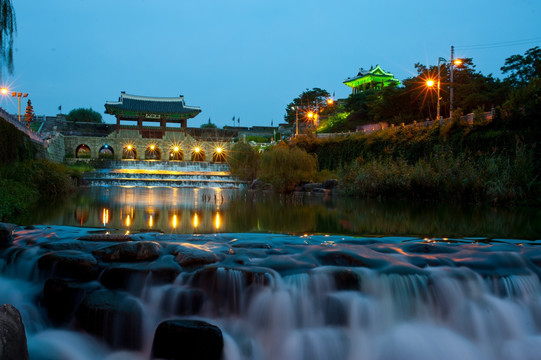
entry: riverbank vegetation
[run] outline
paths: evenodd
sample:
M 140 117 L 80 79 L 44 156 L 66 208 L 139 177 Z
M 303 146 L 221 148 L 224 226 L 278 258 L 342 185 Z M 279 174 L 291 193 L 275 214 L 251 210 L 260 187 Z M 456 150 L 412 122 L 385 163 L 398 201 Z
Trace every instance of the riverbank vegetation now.
M 419 86 L 424 76 L 434 70 L 418 65 L 419 76 L 404 81 L 404 87 L 365 92 L 352 95 L 342 103 L 323 110 L 321 114 L 334 112 L 323 120 L 319 130 L 354 130 L 358 124 L 385 122 L 388 127 L 368 133 L 359 132 L 322 139 L 311 133 L 304 134 L 278 146 L 288 146 L 291 154 L 307 153 L 315 159 L 318 172 L 311 172 L 310 181 L 320 181 L 322 172 L 338 174 L 342 191 L 353 196 L 503 204 L 541 205 L 541 66 L 541 48 L 532 48 L 524 56 L 516 55 L 507 59 L 502 71 L 509 75 L 503 81 L 475 72 L 472 59 L 465 59 L 463 68 L 455 69 L 455 104 L 464 108 L 455 108 L 451 120 L 428 122 L 426 118 L 433 118 L 436 104 L 434 94 Z M 300 108 L 319 105 L 328 94 L 319 88 L 304 93 L 287 106 L 286 121 L 295 121 Z M 291 167 L 284 162 L 262 163 L 257 176 L 267 179 L 279 191 L 291 191 L 295 186 L 281 187 L 276 179 L 282 179 Z M 449 77 L 449 68 L 443 67 L 442 79 Z M 442 100 L 442 112 L 449 108 L 449 104 Z M 296 177 L 297 184 L 307 182 L 306 178 Z M 467 117 L 462 116 L 464 111 L 472 114 Z

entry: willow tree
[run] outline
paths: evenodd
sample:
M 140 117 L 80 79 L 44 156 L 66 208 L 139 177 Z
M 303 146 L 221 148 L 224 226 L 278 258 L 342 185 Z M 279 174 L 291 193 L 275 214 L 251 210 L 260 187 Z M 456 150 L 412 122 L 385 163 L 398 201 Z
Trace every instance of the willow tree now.
M 16 23 L 14 10 L 10 0 L 0 0 L 0 72 L 6 67 L 9 74 L 13 73 L 13 37 L 16 31 Z

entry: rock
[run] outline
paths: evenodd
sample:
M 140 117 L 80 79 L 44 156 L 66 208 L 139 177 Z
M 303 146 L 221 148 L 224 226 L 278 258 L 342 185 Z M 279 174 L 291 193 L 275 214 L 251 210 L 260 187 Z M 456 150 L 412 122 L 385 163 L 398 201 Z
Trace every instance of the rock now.
M 122 234 L 89 234 L 91 235 L 86 235 L 78 238 L 78 240 L 88 241 L 109 242 L 121 242 L 134 241 L 134 240 L 131 236 Z
M 311 192 L 315 189 L 321 188 L 324 186 L 320 183 L 306 183 L 308 184 L 304 184 L 302 189 L 306 192 Z
M 169 320 L 161 323 L 156 330 L 152 348 L 152 357 L 162 359 L 187 359 L 210 360 L 217 360 L 221 359 L 223 347 L 223 336 L 221 330 L 215 326 L 203 321 L 191 320 Z
M 353 252 L 348 251 L 332 250 L 326 250 L 314 254 L 314 255 L 321 265 L 341 266 L 354 267 L 364 267 L 376 269 L 380 268 L 388 264 L 387 262 L 378 259 L 363 257 Z
M 221 260 L 219 256 L 212 252 L 194 249 L 184 248 L 176 254 L 175 260 L 180 266 L 185 267 L 201 267 L 210 264 L 215 263 Z
M 264 182 L 260 180 L 256 179 L 249 184 L 248 189 L 251 190 L 272 190 L 272 185 Z
M 344 269 L 342 270 L 338 270 L 333 273 L 336 287 L 337 290 L 353 290 L 357 291 L 360 290 L 360 276 L 349 269 Z
M 87 280 L 91 280 L 96 278 L 98 273 L 98 264 L 96 259 L 91 255 L 84 252 L 73 250 L 59 250 L 61 251 L 50 252 L 43 255 L 38 261 L 38 267 L 42 273 L 47 277 L 53 277 L 66 279 Z
M 45 283 L 43 293 L 43 304 L 47 310 L 49 318 L 54 325 L 61 325 L 69 322 L 72 318 L 75 310 L 84 297 L 86 292 L 84 288 L 79 284 L 59 279 L 48 279 Z
M 402 247 L 403 250 L 409 253 L 420 254 L 438 254 L 455 253 L 459 250 L 450 246 L 443 245 L 431 243 L 414 243 L 410 244 L 407 244 Z
M 99 290 L 85 297 L 77 309 L 75 315 L 79 323 L 84 330 L 105 340 L 113 349 L 123 349 L 140 350 L 142 345 L 142 309 L 138 302 L 122 293 L 108 290 Z
M 321 195 L 330 194 L 331 192 L 331 190 L 322 188 L 314 188 L 312 191 L 313 194 L 317 194 Z
M 113 289 L 119 289 L 139 293 L 145 285 L 150 286 L 150 285 L 167 284 L 174 282 L 181 270 L 180 266 L 171 257 L 171 260 L 165 259 L 159 259 L 162 261 L 157 261 L 150 263 L 144 263 L 126 264 L 105 269 L 100 277 L 100 282 L 108 288 Z
M 109 246 L 104 248 L 97 249 L 92 252 L 94 256 L 105 262 L 126 262 L 147 261 L 156 260 L 159 256 L 160 245 L 156 242 L 150 241 L 137 241 L 135 242 L 127 242 Z
M 162 299 L 161 308 L 168 312 L 183 316 L 190 315 L 194 315 L 200 312 L 205 298 L 203 291 L 196 289 L 175 286 L 168 289 Z
M 0 359 L 5 360 L 28 360 L 28 355 L 27 343 L 24 325 L 20 314 L 18 310 L 10 304 L 0 306 Z
M 337 187 L 339 183 L 340 182 L 336 179 L 327 179 L 323 184 L 323 188 L 326 189 L 331 190 Z
M 5 223 L 0 223 L 0 248 L 3 247 L 7 247 L 11 245 L 13 238 L 13 233 L 16 227 L 16 225 Z

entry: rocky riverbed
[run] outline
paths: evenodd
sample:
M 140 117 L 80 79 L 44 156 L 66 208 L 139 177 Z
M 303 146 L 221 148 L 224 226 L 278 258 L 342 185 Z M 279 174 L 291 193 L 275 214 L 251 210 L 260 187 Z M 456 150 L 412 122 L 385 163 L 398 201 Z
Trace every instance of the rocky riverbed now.
M 111 233 L 98 229 L 57 226 L 21 227 L 0 223 L 0 304 L 11 304 L 20 311 L 27 335 L 30 359 L 236 359 L 535 359 L 541 351 L 541 252 L 537 242 L 507 239 L 425 239 L 409 237 L 358 237 L 241 233 L 197 235 L 180 235 L 157 233 Z

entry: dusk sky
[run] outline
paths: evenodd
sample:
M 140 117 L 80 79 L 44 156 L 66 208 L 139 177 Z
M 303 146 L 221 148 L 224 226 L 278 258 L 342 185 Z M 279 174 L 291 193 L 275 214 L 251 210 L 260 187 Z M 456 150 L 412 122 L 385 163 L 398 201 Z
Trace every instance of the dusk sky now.
M 348 77 L 356 75 L 360 67 L 369 68 L 378 64 L 401 80 L 415 75 L 414 63 L 436 65 L 439 57 L 449 58 L 451 45 L 456 46 L 456 57 L 472 57 L 477 70 L 501 78 L 500 68 L 508 57 L 541 45 L 541 0 L 460 0 L 446 1 L 424 0 L 389 0 L 373 1 L 351 0 L 322 1 L 318 0 L 201 0 L 193 1 L 171 0 L 13 0 L 18 29 L 15 39 L 14 75 L 2 74 L 2 82 L 10 86 L 10 90 L 28 92 L 37 115 L 56 115 L 61 104 L 63 114 L 80 107 L 91 108 L 101 113 L 106 121 L 112 121 L 114 117 L 104 114 L 104 102 L 117 100 L 121 91 L 136 95 L 174 97 L 183 94 L 188 105 L 201 107 L 202 113 L 187 122 L 189 126 L 198 127 L 209 119 L 220 127 L 232 124 L 232 117 L 241 117 L 240 126 L 268 126 L 283 122 L 286 105 L 307 88 L 319 87 L 336 94 L 336 98 L 346 98 L 351 90 L 341 82 Z M 0 105 L 11 113 L 17 113 L 16 100 L 4 97 Z

